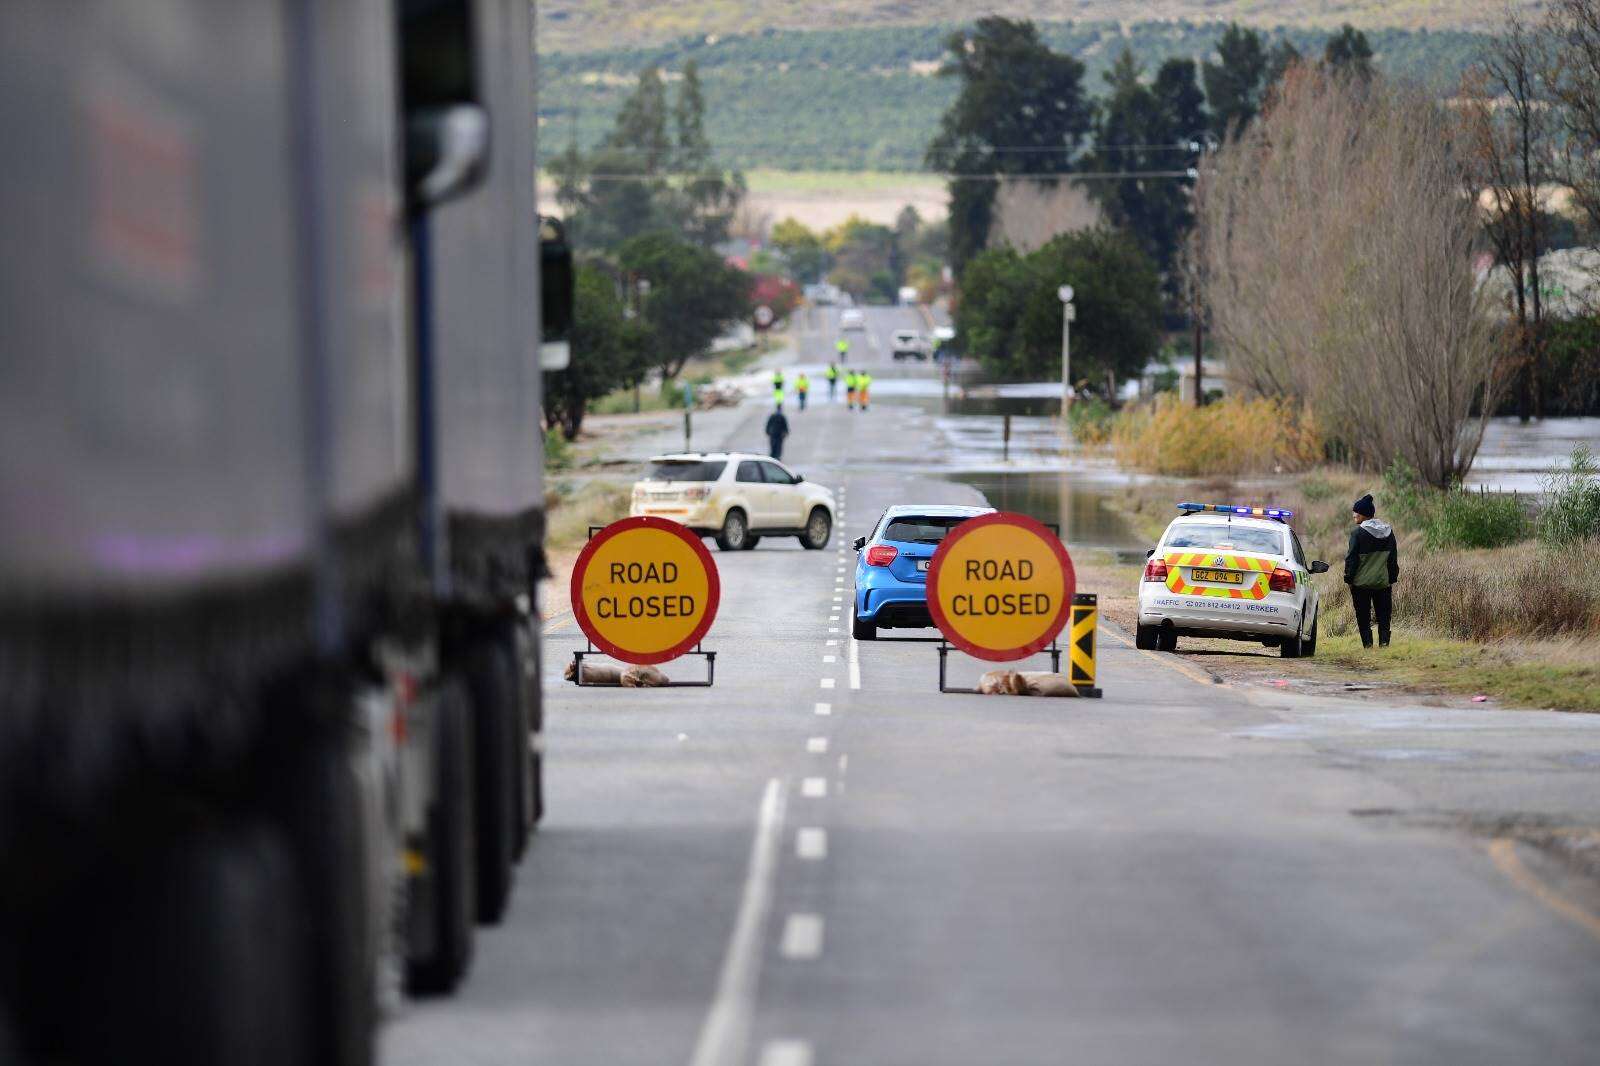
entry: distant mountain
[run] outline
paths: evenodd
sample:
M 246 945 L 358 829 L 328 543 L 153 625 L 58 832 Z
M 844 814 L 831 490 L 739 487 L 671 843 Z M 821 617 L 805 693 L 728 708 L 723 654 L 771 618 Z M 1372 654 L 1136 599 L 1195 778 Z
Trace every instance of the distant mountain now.
M 590 148 L 609 130 L 620 105 L 646 66 L 658 66 L 671 82 L 691 58 L 698 63 L 707 103 L 706 126 L 719 161 L 728 166 L 793 170 L 921 170 L 926 146 L 959 87 L 950 79 L 937 77 L 946 39 L 957 23 L 831 30 L 775 31 L 719 37 L 685 37 L 647 46 L 546 54 L 541 64 L 539 106 L 544 152 L 558 152 L 572 142 Z M 1086 64 L 1085 88 L 1095 96 L 1106 91 L 1102 74 L 1126 46 L 1149 75 L 1168 57 L 1208 57 L 1225 26 L 1217 22 L 1040 22 L 1040 32 L 1053 48 L 1079 57 Z M 1379 70 L 1441 89 L 1452 87 L 1486 38 L 1470 31 L 1367 30 Z M 1297 27 L 1263 30 L 1270 44 L 1286 38 L 1304 55 L 1320 56 L 1329 30 Z
M 747 34 L 786 29 L 847 29 L 857 27 L 969 22 L 986 13 L 1048 21 L 1235 20 L 1260 27 L 1335 28 L 1346 21 L 1362 29 L 1380 28 L 1489 30 L 1499 24 L 1506 6 L 1503 0 L 1140 0 L 1000 0 L 977 4 L 960 0 L 619 0 L 546 0 L 539 4 L 541 51 L 586 51 L 656 44 L 688 36 Z M 1512 0 L 1517 7 L 1533 8 L 1527 0 Z

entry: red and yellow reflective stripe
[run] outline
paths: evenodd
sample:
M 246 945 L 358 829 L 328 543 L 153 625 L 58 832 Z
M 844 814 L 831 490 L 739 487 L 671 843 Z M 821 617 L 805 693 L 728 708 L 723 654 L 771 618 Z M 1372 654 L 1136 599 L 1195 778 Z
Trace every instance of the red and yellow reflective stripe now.
M 1272 560 L 1215 552 L 1169 552 L 1164 557 L 1169 566 L 1167 582 L 1168 590 L 1176 594 L 1219 598 L 1261 600 L 1268 594 L 1270 575 L 1277 565 Z M 1255 572 L 1257 577 L 1247 586 L 1233 587 L 1217 587 L 1192 584 L 1183 578 L 1180 567 L 1205 567 Z

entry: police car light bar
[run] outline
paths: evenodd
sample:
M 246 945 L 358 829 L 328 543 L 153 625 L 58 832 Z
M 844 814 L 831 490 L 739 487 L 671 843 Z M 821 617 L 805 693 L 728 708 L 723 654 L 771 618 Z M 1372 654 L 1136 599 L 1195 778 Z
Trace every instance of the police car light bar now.
M 1206 504 L 1190 502 L 1178 503 L 1178 510 L 1187 513 L 1195 513 L 1199 512 L 1270 518 L 1287 523 L 1293 519 L 1293 510 L 1226 504 Z

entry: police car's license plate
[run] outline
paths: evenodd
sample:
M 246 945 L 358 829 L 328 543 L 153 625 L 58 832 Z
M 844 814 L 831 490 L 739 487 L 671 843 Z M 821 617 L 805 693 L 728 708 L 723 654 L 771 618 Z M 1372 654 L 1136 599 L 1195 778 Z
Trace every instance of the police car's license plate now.
M 930 560 L 924 559 L 920 559 L 916 561 L 916 567 L 918 571 L 925 572 L 929 569 Z
M 1242 584 L 1243 576 L 1240 572 L 1198 568 L 1191 570 L 1193 580 L 1232 584 Z

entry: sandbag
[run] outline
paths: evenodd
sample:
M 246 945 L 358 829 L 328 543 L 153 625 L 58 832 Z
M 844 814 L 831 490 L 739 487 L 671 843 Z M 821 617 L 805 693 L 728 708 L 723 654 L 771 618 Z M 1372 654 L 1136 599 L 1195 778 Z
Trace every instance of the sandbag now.
M 1078 691 L 1064 675 L 1043 671 L 1020 672 L 1012 670 L 992 670 L 983 674 L 979 681 L 978 690 L 981 694 L 1042 696 L 1053 697 L 1078 697 Z
M 585 662 L 582 667 L 582 685 L 603 685 L 614 686 L 623 684 L 622 668 L 614 664 Z M 577 662 L 569 662 L 565 668 L 564 679 L 573 682 L 577 677 Z
M 647 665 L 641 666 L 637 665 L 629 667 L 621 673 L 620 684 L 624 687 L 660 687 L 668 684 L 668 679 L 664 673 L 656 667 Z

